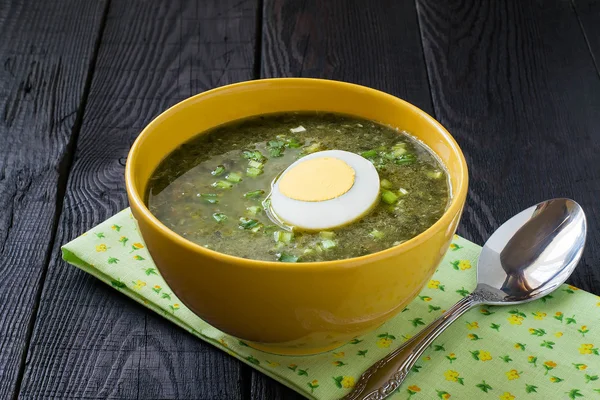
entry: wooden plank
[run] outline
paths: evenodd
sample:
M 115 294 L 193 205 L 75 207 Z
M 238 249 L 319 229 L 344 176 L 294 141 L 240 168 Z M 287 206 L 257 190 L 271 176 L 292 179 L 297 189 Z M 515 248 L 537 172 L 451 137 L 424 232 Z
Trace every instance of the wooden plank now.
M 0 2 L 0 146 L 0 277 L 0 399 L 10 398 L 18 390 L 27 346 L 56 227 L 75 138 L 80 126 L 79 107 L 85 96 L 86 82 L 105 6 L 105 1 L 84 2 L 77 0 L 66 0 L 43 2 L 9 0 Z
M 570 282 L 582 288 L 600 295 L 600 231 L 598 226 L 600 211 L 597 200 L 600 194 L 600 143 L 597 132 L 600 121 L 600 82 L 571 3 L 557 0 L 540 2 L 528 1 L 489 2 L 467 1 L 456 4 L 431 0 L 418 0 L 417 4 L 436 117 L 455 137 L 463 149 L 470 167 L 470 190 L 459 233 L 482 244 L 501 223 L 522 209 L 545 199 L 562 196 L 571 197 L 581 203 L 587 213 L 589 225 L 587 246 L 584 257 Z
M 574 9 L 578 18 L 592 58 L 597 72 L 600 76 L 600 2 L 596 0 L 572 0 Z
M 266 0 L 263 9 L 263 21 L 261 71 L 262 77 L 299 76 L 325 78 L 352 82 L 376 88 L 391 93 L 409 101 L 428 112 L 432 111 L 431 102 L 415 6 L 413 1 L 373 2 L 337 0 L 325 1 L 298 1 Z M 251 397 L 257 399 L 299 399 L 300 395 L 253 370 Z
M 242 364 L 126 298 L 93 278 L 61 261 L 58 247 L 127 206 L 124 184 L 124 164 L 130 146 L 144 125 L 169 106 L 195 93 L 216 86 L 253 77 L 256 8 L 254 1 L 222 0 L 192 1 L 112 0 L 101 44 L 74 163 L 68 183 L 64 206 L 28 357 L 21 395 L 26 398 L 102 399 L 106 398 L 189 399 L 240 399 L 244 385 L 240 376 Z

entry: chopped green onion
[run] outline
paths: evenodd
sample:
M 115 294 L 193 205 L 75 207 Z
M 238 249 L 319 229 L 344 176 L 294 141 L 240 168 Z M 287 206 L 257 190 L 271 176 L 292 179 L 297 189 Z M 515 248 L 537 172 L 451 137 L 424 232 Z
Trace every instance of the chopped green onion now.
M 332 239 L 335 237 L 335 233 L 330 231 L 320 231 L 319 234 L 320 238 L 325 239 Z
M 225 167 L 223 165 L 219 165 L 210 173 L 215 176 L 221 175 L 225 170 Z
M 234 186 L 233 185 L 232 183 L 225 181 L 222 180 L 215 182 L 210 186 L 222 189 L 229 189 Z
M 234 183 L 238 183 L 242 181 L 242 177 L 240 174 L 233 172 L 229 174 L 224 178 L 228 181 Z
M 242 217 L 239 220 L 239 227 L 243 229 L 251 229 L 256 227 L 259 223 L 257 220 L 253 219 L 249 219 Z
M 416 156 L 412 154 L 404 154 L 395 160 L 395 163 L 399 165 L 402 165 L 411 164 L 416 160 Z
M 361 153 L 361 156 L 365 158 L 370 159 L 377 157 L 378 153 L 377 150 L 376 150 L 372 149 L 374 150 L 369 150 Z
M 256 177 L 262 174 L 263 172 L 263 170 L 258 168 L 250 167 L 248 167 L 246 171 L 246 174 L 251 177 Z
M 265 158 L 260 151 L 256 150 L 252 151 L 246 150 L 244 151 L 243 152 L 243 157 L 247 159 L 258 161 L 260 162 L 264 160 Z
M 251 191 L 244 194 L 244 197 L 247 198 L 255 198 L 260 196 L 264 194 L 265 193 L 264 190 L 254 190 L 256 191 Z
M 319 151 L 321 148 L 321 143 L 317 142 L 315 143 L 313 143 L 308 146 L 304 147 L 303 151 L 301 152 L 304 154 L 310 154 Z
M 382 239 L 385 235 L 384 232 L 374 229 L 369 234 L 370 237 L 376 240 Z
M 272 147 L 274 148 L 269 148 L 269 155 L 273 158 L 281 157 L 284 149 L 282 148 L 284 147 Z
M 294 236 L 292 232 L 281 231 L 277 231 L 275 232 L 274 233 L 274 240 L 277 242 L 288 244 L 291 242 Z
M 400 188 L 398 191 L 399 194 L 403 196 L 409 193 L 409 191 L 403 188 Z
M 382 179 L 380 182 L 380 186 L 385 189 L 391 189 L 393 185 L 392 184 L 390 181 L 386 179 Z
M 392 192 L 390 191 L 385 190 L 387 191 L 383 191 L 382 196 L 382 201 L 386 203 L 387 204 L 395 204 L 399 197 Z
M 298 139 L 296 138 L 292 138 L 286 142 L 286 146 L 290 148 L 298 148 L 302 146 L 302 142 Z
M 212 204 L 217 204 L 219 201 L 216 194 L 200 194 L 196 196 L 198 196 L 202 198 L 205 202 Z
M 213 213 L 212 215 L 215 220 L 220 223 L 226 221 L 228 218 L 225 214 L 221 213 Z
M 264 164 L 260 162 L 254 160 L 250 160 L 248 164 L 250 168 L 251 167 L 254 168 L 262 169 L 264 168 Z
M 428 177 L 432 178 L 433 179 L 440 179 L 438 178 L 442 177 L 442 172 L 438 170 L 436 171 L 429 171 L 426 173 Z
M 336 242 L 332 240 L 327 239 L 321 241 L 321 246 L 322 244 L 323 248 L 327 250 L 328 249 L 334 248 L 337 246 Z
M 302 126 L 301 125 L 295 128 L 291 128 L 290 131 L 293 133 L 297 133 L 306 131 L 306 129 Z
M 246 209 L 250 214 L 254 216 L 258 214 L 263 209 L 259 206 L 250 206 L 252 207 L 247 207 Z
M 394 149 L 391 153 L 391 154 L 394 158 L 398 158 L 405 154 L 408 151 L 404 148 L 397 148 L 399 149 Z
M 284 147 L 285 143 L 284 141 L 279 141 L 280 140 L 276 141 L 269 141 L 267 144 L 268 147 L 271 148 L 279 148 Z
M 306 248 L 305 250 L 304 248 L 303 254 L 306 255 L 311 255 L 315 253 L 315 250 L 310 248 Z
M 283 262 L 289 262 L 294 263 L 298 261 L 298 257 L 294 255 L 286 253 L 280 253 L 277 259 L 278 261 Z
M 263 228 L 263 224 L 260 224 L 259 222 L 259 224 L 252 228 L 251 230 L 253 233 L 257 233 L 258 232 Z

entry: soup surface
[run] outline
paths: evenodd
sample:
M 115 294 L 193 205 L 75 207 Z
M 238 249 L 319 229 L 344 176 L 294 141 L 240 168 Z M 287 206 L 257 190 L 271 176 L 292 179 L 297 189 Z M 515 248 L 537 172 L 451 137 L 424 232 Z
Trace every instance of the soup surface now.
M 290 262 L 327 261 L 361 256 L 391 247 L 418 235 L 438 220 L 444 212 L 449 201 L 450 191 L 447 174 L 438 159 L 422 144 L 406 133 L 364 119 L 329 113 L 303 113 L 265 115 L 229 123 L 197 136 L 174 151 L 157 167 L 148 185 L 147 203 L 151 212 L 165 225 L 188 240 L 215 251 L 250 259 Z M 358 154 L 371 161 L 377 170 L 381 183 L 381 200 L 367 215 L 347 226 L 320 232 L 305 232 L 283 225 L 272 218 L 268 198 L 272 183 L 287 167 L 303 156 L 323 150 L 344 150 Z

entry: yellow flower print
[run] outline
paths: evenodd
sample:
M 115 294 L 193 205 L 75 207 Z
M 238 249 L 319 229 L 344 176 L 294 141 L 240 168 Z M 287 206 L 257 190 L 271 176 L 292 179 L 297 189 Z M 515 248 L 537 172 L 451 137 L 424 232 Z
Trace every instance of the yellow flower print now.
M 407 388 L 408 395 L 409 393 L 408 399 L 415 394 L 421 391 L 421 389 L 419 386 L 415 385 L 412 385 Z
M 221 344 L 222 345 L 227 348 L 228 346 L 228 345 L 223 338 L 220 338 L 219 341 Z
M 100 244 L 95 247 L 96 252 L 105 252 L 108 248 L 106 244 Z
M 553 383 L 557 383 L 561 381 L 562 381 L 562 379 L 555 376 L 552 376 L 550 379 L 551 382 Z
M 478 322 L 474 321 L 476 322 L 466 322 L 467 327 L 469 330 L 478 329 L 479 327 Z
M 376 343 L 377 346 L 381 348 L 388 348 L 396 338 L 396 337 L 386 332 L 382 334 L 378 335 L 378 339 Z
M 314 389 L 318 388 L 319 386 L 319 382 L 318 380 L 314 380 L 310 382 L 309 381 L 308 385 L 311 389 L 311 393 L 314 393 Z
M 464 381 L 462 377 L 459 376 L 459 372 L 452 370 L 447 370 L 444 374 L 444 376 L 447 381 L 456 382 L 461 383 L 459 384 L 464 385 Z
M 587 369 L 587 365 L 583 364 L 572 364 L 574 365 L 576 369 L 581 370 L 585 370 Z
M 580 354 L 593 354 L 598 355 L 600 354 L 597 348 L 596 347 L 595 349 L 593 344 L 582 344 L 578 349 Z
M 600 307 L 600 302 L 598 302 L 597 301 L 596 306 Z
M 280 366 L 280 364 L 276 362 L 268 361 L 266 361 L 267 365 L 270 367 L 274 368 Z
M 136 280 L 136 281 L 132 283 L 134 283 L 133 289 L 137 290 L 141 290 L 142 288 L 146 286 L 146 282 L 144 282 L 140 280 Z
M 136 249 L 141 249 L 145 247 L 140 243 L 138 242 L 135 243 L 131 246 L 134 247 Z
M 506 392 L 500 396 L 499 397 L 500 400 L 514 400 L 515 398 L 515 396 L 508 392 Z
M 440 284 L 440 281 L 434 280 L 430 280 L 428 284 L 427 285 L 428 288 L 433 289 L 438 289 Z
M 353 377 L 349 376 L 339 376 L 333 378 L 337 387 L 340 388 L 350 388 L 354 387 L 355 383 L 355 379 Z
M 524 318 L 520 316 L 516 315 L 511 315 L 511 316 L 507 318 L 507 319 L 511 325 L 521 325 Z
M 450 249 L 451 251 L 455 251 L 460 249 L 463 247 L 453 243 L 450 244 Z
M 548 361 L 544 362 L 543 366 L 546 371 L 544 375 L 545 375 L 549 374 L 547 373 L 558 366 L 557 365 L 555 362 L 551 361 Z
M 482 361 L 487 361 L 492 360 L 492 356 L 491 356 L 490 352 L 482 350 L 479 353 L 479 359 Z
M 572 291 L 577 291 L 580 289 L 576 287 L 571 285 L 567 285 L 569 289 L 574 290 Z
M 515 380 L 520 378 L 520 375 L 518 371 L 514 369 L 511 370 L 505 373 L 509 381 L 510 380 Z
M 559 338 L 563 336 L 563 333 L 561 332 L 556 332 L 555 335 L 555 337 Z
M 430 361 L 431 359 L 431 357 L 429 356 L 427 356 L 422 359 L 425 361 Z
M 345 356 L 345 353 L 343 352 L 333 352 L 333 356 L 336 358 L 341 358 Z
M 579 332 L 583 335 L 581 336 L 585 336 L 585 334 L 589 332 L 589 330 L 586 325 L 582 325 L 580 329 L 578 329 L 578 333 Z
M 543 320 L 547 315 L 546 313 L 538 311 L 533 313 L 534 317 L 534 319 L 539 320 Z
M 459 263 L 459 268 L 462 270 L 466 270 L 471 268 L 472 267 L 470 261 L 468 260 L 461 260 Z
M 180 309 L 180 304 L 176 303 L 174 304 L 169 306 L 171 309 L 173 313 Z

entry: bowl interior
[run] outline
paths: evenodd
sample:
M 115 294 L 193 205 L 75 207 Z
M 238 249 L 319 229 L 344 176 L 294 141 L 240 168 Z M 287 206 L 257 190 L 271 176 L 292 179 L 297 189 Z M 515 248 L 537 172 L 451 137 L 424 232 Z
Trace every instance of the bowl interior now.
M 231 121 L 262 114 L 292 111 L 325 111 L 352 115 L 372 120 L 407 131 L 422 141 L 437 154 L 448 170 L 452 188 L 453 197 L 445 214 L 454 214 L 466 191 L 467 181 L 466 163 L 460 149 L 452 137 L 437 121 L 421 110 L 407 102 L 382 92 L 361 86 L 335 81 L 299 78 L 282 78 L 251 81 L 222 87 L 192 97 L 172 107 L 159 116 L 146 127 L 132 148 L 127 167 L 127 177 L 131 198 L 148 213 L 143 201 L 148 181 L 158 164 L 175 148 L 202 132 Z

